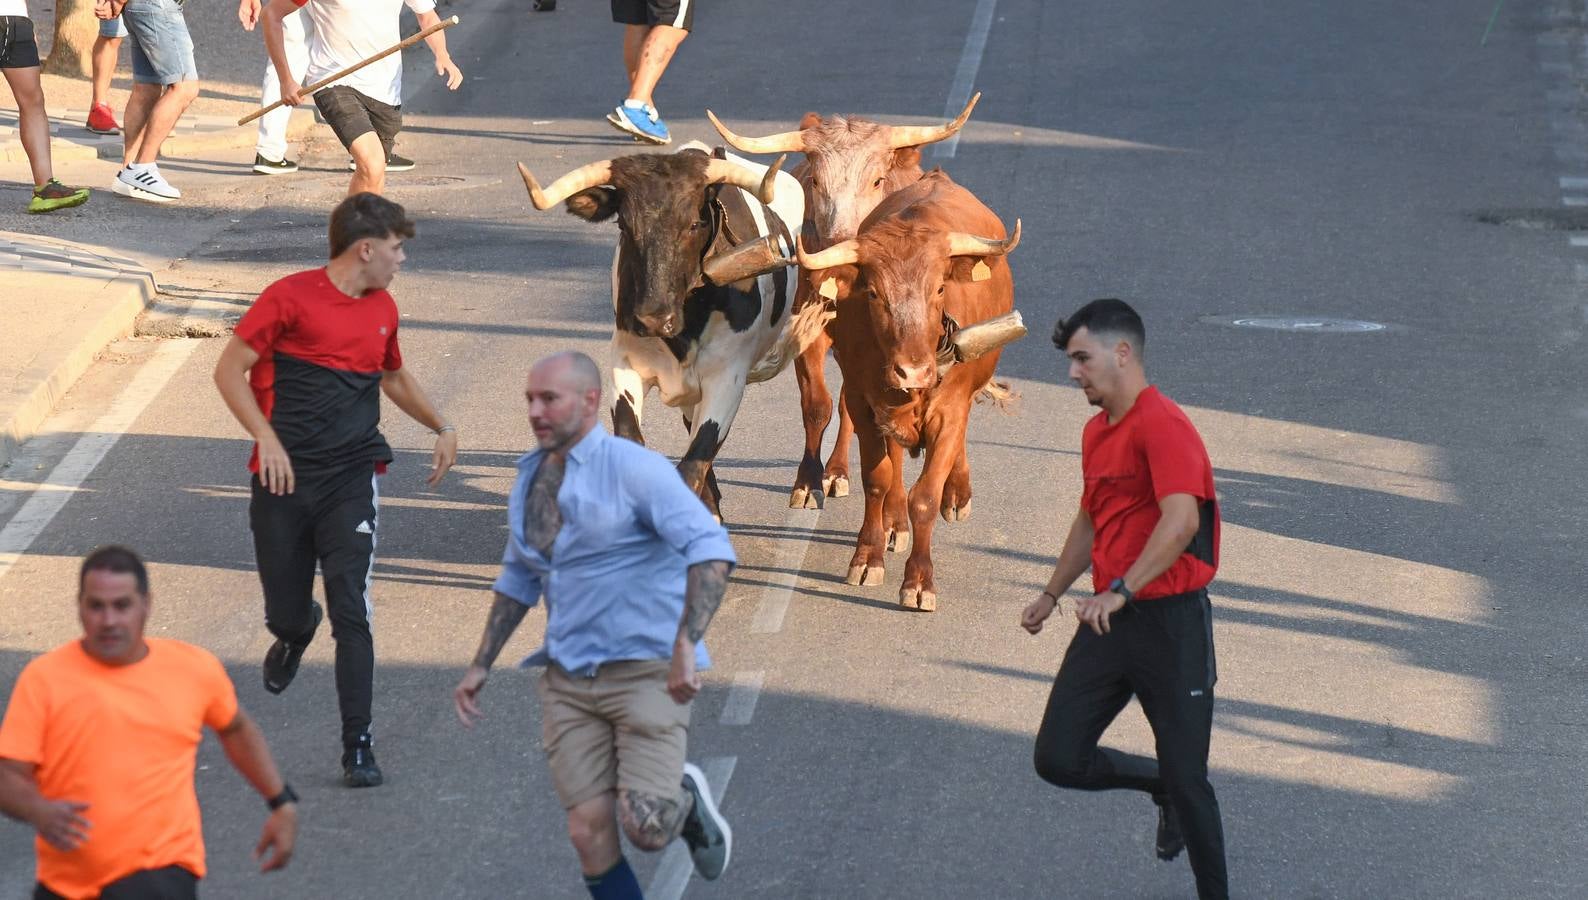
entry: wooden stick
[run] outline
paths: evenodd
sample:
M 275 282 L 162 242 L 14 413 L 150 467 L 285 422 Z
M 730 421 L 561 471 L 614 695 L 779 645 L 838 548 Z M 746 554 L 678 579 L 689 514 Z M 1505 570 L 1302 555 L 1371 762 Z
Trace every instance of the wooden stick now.
M 300 96 L 307 97 L 316 91 L 342 78 L 390 55 L 401 51 L 421 41 L 435 33 L 458 23 L 460 18 L 455 15 L 427 28 L 397 44 L 308 86 L 300 88 Z M 284 105 L 284 99 L 255 111 L 238 120 L 238 125 L 244 125 Z

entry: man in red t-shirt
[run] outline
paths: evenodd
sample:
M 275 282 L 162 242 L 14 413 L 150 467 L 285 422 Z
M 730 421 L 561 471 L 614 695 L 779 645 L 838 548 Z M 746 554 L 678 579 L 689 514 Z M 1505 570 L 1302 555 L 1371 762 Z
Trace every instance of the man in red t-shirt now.
M 276 638 L 263 664 L 265 689 L 278 695 L 290 684 L 323 616 L 311 593 L 317 563 L 320 568 L 336 651 L 335 670 L 342 725 L 344 783 L 352 787 L 378 786 L 384 779 L 373 755 L 370 731 L 374 658 L 369 594 L 378 519 L 377 479 L 394 457 L 380 430 L 380 393 L 437 436 L 428 483 L 435 486 L 456 460 L 456 437 L 402 361 L 398 340 L 399 313 L 387 288 L 405 258 L 402 243 L 415 229 L 400 205 L 368 192 L 348 197 L 330 214 L 330 260 L 325 267 L 293 274 L 268 286 L 241 320 L 215 368 L 215 382 L 230 411 L 255 439 L 250 521 L 265 602 L 267 627 Z
M 1138 313 L 1118 299 L 1092 301 L 1056 327 L 1053 342 L 1069 358 L 1069 374 L 1100 413 L 1087 422 L 1082 436 L 1082 501 L 1045 591 L 1022 612 L 1021 627 L 1037 635 L 1065 592 L 1090 566 L 1094 593 L 1077 604 L 1078 627 L 1061 663 L 1036 740 L 1034 759 L 1038 775 L 1057 786 L 1086 790 L 1131 789 L 1149 793 L 1159 809 L 1156 854 L 1169 861 L 1187 848 L 1200 898 L 1228 898 L 1221 815 L 1207 771 L 1216 671 L 1207 586 L 1218 568 L 1219 520 L 1211 463 L 1198 432 L 1180 408 L 1148 383 L 1143 366 L 1145 331 Z M 1157 760 L 1098 746 L 1099 738 L 1134 694 L 1155 734 Z

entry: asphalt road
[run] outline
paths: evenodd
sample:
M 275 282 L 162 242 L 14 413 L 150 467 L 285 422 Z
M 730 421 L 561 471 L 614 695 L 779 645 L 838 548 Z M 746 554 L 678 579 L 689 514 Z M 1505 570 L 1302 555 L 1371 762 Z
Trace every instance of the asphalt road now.
M 1505 5 L 1485 39 L 1489 0 L 1371 4 L 1005 0 L 975 4 L 814 1 L 709 5 L 665 80 L 658 101 L 678 138 L 710 137 L 706 106 L 745 133 L 789 129 L 806 109 L 928 122 L 948 103 L 977 9 L 993 11 L 973 84 L 986 94 L 947 169 L 1026 235 L 1010 262 L 1031 336 L 1005 353 L 1000 370 L 1023 395 L 1012 415 L 978 407 L 971 426 L 975 515 L 936 531 L 939 612 L 912 614 L 894 606 L 902 559 L 877 589 L 842 583 L 861 508 L 857 495 L 813 512 L 785 508 L 801 437 L 792 377 L 752 388 L 719 464 L 724 510 L 743 562 L 709 639 L 717 664 L 695 713 L 691 755 L 728 781 L 723 807 L 737 833 L 733 866 L 719 883 L 687 885 L 691 898 L 1187 897 L 1189 868 L 1152 858 L 1153 807 L 1141 796 L 1056 792 L 1031 771 L 1030 742 L 1069 629 L 1027 638 L 1015 618 L 1044 580 L 1079 494 L 1078 437 L 1089 411 L 1045 338 L 1055 318 L 1095 296 L 1125 296 L 1146 315 L 1151 376 L 1199 424 L 1214 459 L 1225 519 L 1223 565 L 1213 589 L 1221 682 L 1211 762 L 1224 811 L 1233 891 L 1240 897 L 1574 897 L 1584 883 L 1584 653 L 1580 556 L 1588 258 L 1559 231 L 1486 225 L 1489 210 L 1546 223 L 1565 210 L 1561 179 L 1588 176 L 1581 105 L 1583 0 Z M 289 872 L 260 878 L 247 859 L 264 809 L 209 742 L 200 755 L 212 897 L 575 898 L 584 894 L 542 762 L 529 675 L 503 669 L 487 690 L 488 722 L 464 733 L 448 697 L 478 638 L 501 545 L 512 462 L 531 442 L 518 392 L 529 361 L 567 347 L 605 357 L 612 229 L 529 208 L 511 168 L 522 159 L 545 181 L 581 163 L 637 150 L 599 119 L 622 95 L 617 32 L 600 4 L 569 2 L 550 16 L 486 0 L 448 38 L 469 79 L 463 91 L 417 90 L 400 147 L 422 164 L 389 188 L 422 222 L 398 283 L 406 360 L 461 428 L 461 464 L 436 492 L 424 488 L 425 433 L 388 410 L 398 463 L 387 477 L 376 584 L 377 750 L 389 783 L 373 791 L 340 788 L 330 640 L 317 642 L 287 695 L 265 695 L 256 673 L 267 643 L 246 522 L 246 443 L 208 381 L 221 341 L 123 341 L 68 396 L 47 435 L 0 475 L 0 521 L 14 524 L 76 440 L 122 414 L 126 430 L 0 581 L 0 685 L 37 652 L 72 638 L 75 561 L 96 543 L 128 541 L 154 561 L 156 633 L 200 642 L 222 656 L 304 802 L 300 851 Z M 251 179 L 226 160 L 195 165 L 183 211 L 148 211 L 107 197 L 104 242 L 187 250 L 161 281 L 242 305 L 271 279 L 322 260 L 323 216 L 345 184 L 341 150 L 322 133 L 297 178 Z M 1351 318 L 1388 326 L 1372 333 L 1279 332 L 1209 321 L 1255 315 Z M 30 880 L 30 834 L 0 825 L 0 888 L 20 897 Z M 653 400 L 646 434 L 676 455 L 684 430 Z M 1151 736 L 1133 705 L 1108 740 L 1146 752 Z M 631 853 L 642 881 L 667 896 L 667 861 Z M 534 612 L 502 659 L 536 647 L 543 618 Z M 408 59 L 410 79 L 427 77 L 423 50 Z

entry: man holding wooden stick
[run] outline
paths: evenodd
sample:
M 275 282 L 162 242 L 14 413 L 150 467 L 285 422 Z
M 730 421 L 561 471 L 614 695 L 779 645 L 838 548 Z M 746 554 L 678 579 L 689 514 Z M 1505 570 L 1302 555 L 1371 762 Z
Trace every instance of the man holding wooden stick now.
M 441 23 L 432 0 L 271 0 L 263 15 L 264 40 L 280 81 L 282 103 L 293 107 L 302 101 L 301 86 L 292 76 L 283 38 L 283 18 L 302 8 L 314 24 L 304 82 L 313 83 L 371 57 L 400 41 L 399 18 L 403 4 L 413 11 L 422 30 Z M 388 159 L 401 126 L 402 66 L 400 54 L 392 54 L 363 67 L 315 93 L 314 100 L 321 113 L 353 158 L 355 168 L 348 190 L 349 196 L 362 192 L 383 193 Z M 449 55 L 443 31 L 438 30 L 424 39 L 435 57 L 436 74 L 445 77 L 449 89 L 457 90 L 464 77 Z

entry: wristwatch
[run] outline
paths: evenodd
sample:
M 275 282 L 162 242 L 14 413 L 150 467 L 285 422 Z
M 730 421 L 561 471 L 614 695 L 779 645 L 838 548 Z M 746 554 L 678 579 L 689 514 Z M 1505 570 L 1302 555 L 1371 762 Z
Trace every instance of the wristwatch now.
M 1109 591 L 1118 593 L 1126 600 L 1127 604 L 1134 604 L 1136 601 L 1136 595 L 1126 586 L 1122 577 L 1116 577 L 1109 585 Z
M 281 792 L 273 797 L 267 799 L 267 805 L 270 810 L 274 811 L 287 804 L 291 803 L 295 804 L 299 802 L 299 798 L 290 785 L 284 782 Z

